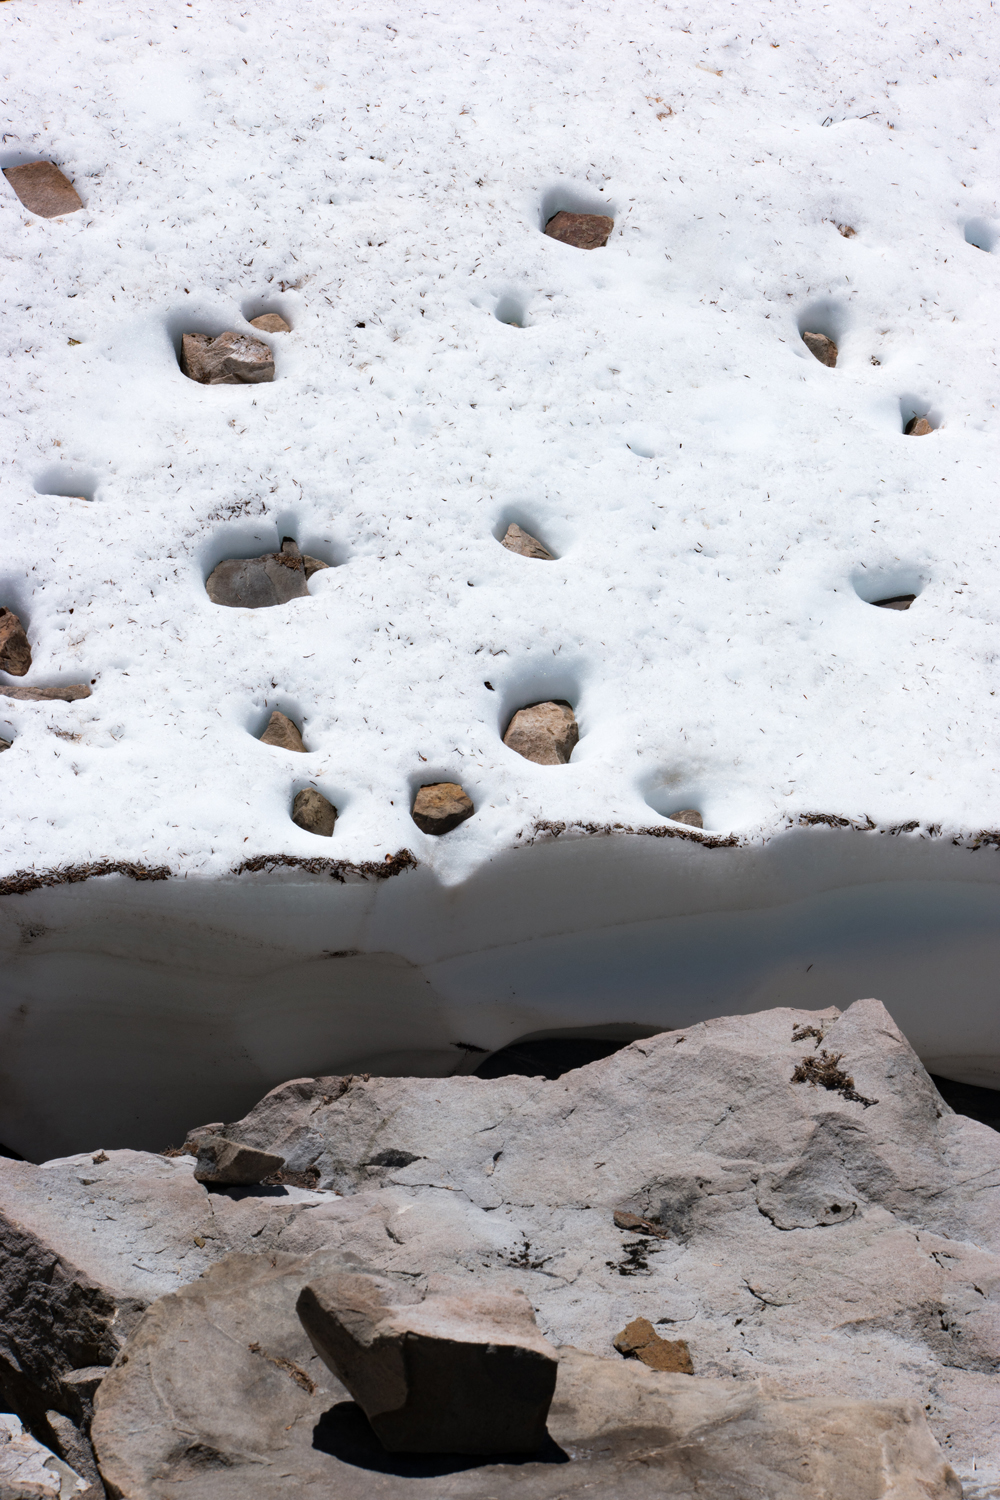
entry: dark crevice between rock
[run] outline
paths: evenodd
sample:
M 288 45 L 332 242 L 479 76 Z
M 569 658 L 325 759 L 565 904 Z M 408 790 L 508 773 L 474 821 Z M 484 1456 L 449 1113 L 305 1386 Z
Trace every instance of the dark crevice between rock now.
M 957 1113 L 975 1120 L 1000 1132 L 1000 1090 L 958 1082 L 931 1074 L 931 1079 L 944 1101 Z
M 549 1080 L 556 1080 L 565 1073 L 611 1055 L 629 1044 L 629 1039 L 614 1040 L 575 1037 L 571 1038 L 547 1038 L 514 1043 L 490 1055 L 474 1071 L 474 1076 L 485 1079 L 494 1079 L 512 1075 L 529 1077 L 542 1076 Z
M 570 1462 L 569 1457 L 549 1435 L 539 1450 L 529 1454 L 478 1455 L 447 1453 L 390 1453 L 382 1445 L 360 1407 L 352 1401 L 339 1403 L 322 1414 L 314 1429 L 313 1448 L 336 1458 L 346 1464 L 380 1473 L 415 1479 L 439 1477 L 472 1469 L 495 1465 L 560 1464 Z

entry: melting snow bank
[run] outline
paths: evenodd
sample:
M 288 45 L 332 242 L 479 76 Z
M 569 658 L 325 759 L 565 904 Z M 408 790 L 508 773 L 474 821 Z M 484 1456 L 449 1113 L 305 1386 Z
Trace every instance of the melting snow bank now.
M 317 859 L 309 870 L 277 859 L 224 880 L 106 876 L 26 889 L 0 898 L 0 1142 L 36 1160 L 92 1143 L 158 1148 L 181 1138 L 192 1119 L 235 1118 L 266 1089 L 290 1077 L 328 1072 L 434 1076 L 469 1072 L 490 1052 L 521 1038 L 564 1032 L 631 1037 L 778 1004 L 844 1007 L 866 991 L 879 993 L 931 1072 L 971 1084 L 1000 1086 L 1000 1025 L 994 980 L 1000 952 L 1000 872 L 984 843 L 818 825 L 792 828 L 762 844 L 699 840 L 542 830 L 451 884 L 403 851 L 384 865 L 350 866 Z

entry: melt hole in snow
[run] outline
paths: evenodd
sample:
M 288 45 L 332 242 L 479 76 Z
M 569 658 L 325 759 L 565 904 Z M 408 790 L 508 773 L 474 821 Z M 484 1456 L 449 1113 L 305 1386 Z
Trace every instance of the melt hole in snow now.
M 612 1023 L 605 1025 L 562 1029 L 529 1034 L 489 1055 L 474 1070 L 473 1076 L 485 1079 L 516 1075 L 554 1080 L 571 1071 L 614 1054 L 634 1041 L 655 1035 L 664 1029 L 632 1023 Z
M 987 253 L 992 252 L 997 241 L 997 226 L 984 218 L 972 218 L 965 224 L 964 236 L 967 243 Z
M 36 493 L 92 502 L 96 495 L 97 478 L 91 471 L 64 464 L 57 464 L 41 472 L 35 479 L 34 486 Z
M 848 315 L 846 307 L 837 299 L 825 298 L 812 301 L 804 306 L 800 312 L 797 321 L 799 335 L 806 349 L 822 364 L 830 368 L 836 367 L 840 345 L 848 327 Z
M 242 315 L 248 324 L 266 333 L 277 333 L 290 332 L 294 326 L 291 315 L 291 308 L 289 299 L 282 297 L 260 297 L 243 302 L 241 309 Z
M 526 326 L 526 309 L 523 303 L 510 294 L 499 297 L 494 310 L 494 317 L 502 323 L 515 328 L 522 328 Z
M 687 780 L 683 773 L 665 775 L 661 773 L 659 780 L 644 793 L 646 804 L 666 820 L 697 829 L 705 829 L 701 789 Z
M 648 435 L 643 433 L 634 433 L 626 439 L 627 446 L 632 453 L 639 457 L 646 459 L 653 459 L 656 455 L 656 448 Z
M 888 567 L 875 566 L 857 570 L 852 576 L 851 581 L 857 595 L 864 602 L 874 607 L 899 611 L 907 610 L 923 590 L 925 581 L 916 569 L 903 565 Z

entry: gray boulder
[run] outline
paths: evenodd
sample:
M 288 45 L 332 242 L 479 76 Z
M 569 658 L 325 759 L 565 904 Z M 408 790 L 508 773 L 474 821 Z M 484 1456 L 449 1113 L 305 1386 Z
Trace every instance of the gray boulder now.
M 564 701 L 549 701 L 523 708 L 514 714 L 503 736 L 503 743 L 525 758 L 541 765 L 567 764 L 579 738 L 578 726 L 572 707 Z
M 266 343 L 249 335 L 226 331 L 214 337 L 203 333 L 184 334 L 182 338 L 181 369 L 191 380 L 208 385 L 227 385 L 272 382 L 276 376 L 271 350 Z
M 362 1408 L 383 1446 L 390 1452 L 534 1453 L 545 1439 L 547 1414 L 556 1382 L 556 1352 L 539 1334 L 530 1304 L 521 1292 L 503 1294 L 466 1285 L 452 1278 L 434 1278 L 423 1288 L 377 1276 L 341 1272 L 308 1283 L 299 1296 L 295 1308 L 315 1350 Z
M 38 161 L 4 169 L 3 174 L 21 202 L 29 211 L 45 218 L 53 218 L 81 210 L 83 204 L 72 184 L 52 162 Z

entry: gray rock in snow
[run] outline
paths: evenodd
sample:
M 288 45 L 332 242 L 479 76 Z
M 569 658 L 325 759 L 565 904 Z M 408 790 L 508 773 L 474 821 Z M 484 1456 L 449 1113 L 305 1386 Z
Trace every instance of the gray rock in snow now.
M 307 581 L 303 557 L 290 553 L 281 552 L 248 559 L 228 559 L 218 564 L 206 581 L 206 590 L 213 603 L 234 608 L 262 608 L 285 604 L 294 598 L 308 597 Z
M 517 711 L 512 717 L 503 737 L 503 743 L 527 759 L 543 765 L 567 764 L 579 738 L 579 730 L 572 707 L 564 701 L 550 701 L 529 706 Z
M 838 346 L 830 339 L 824 335 L 811 332 L 803 332 L 802 338 L 807 347 L 817 360 L 826 366 L 832 368 L 836 366 L 838 355 Z
M 266 343 L 249 335 L 226 331 L 214 337 L 203 333 L 184 334 L 182 338 L 181 369 L 191 380 L 208 385 L 224 385 L 272 382 L 276 376 L 271 350 Z

